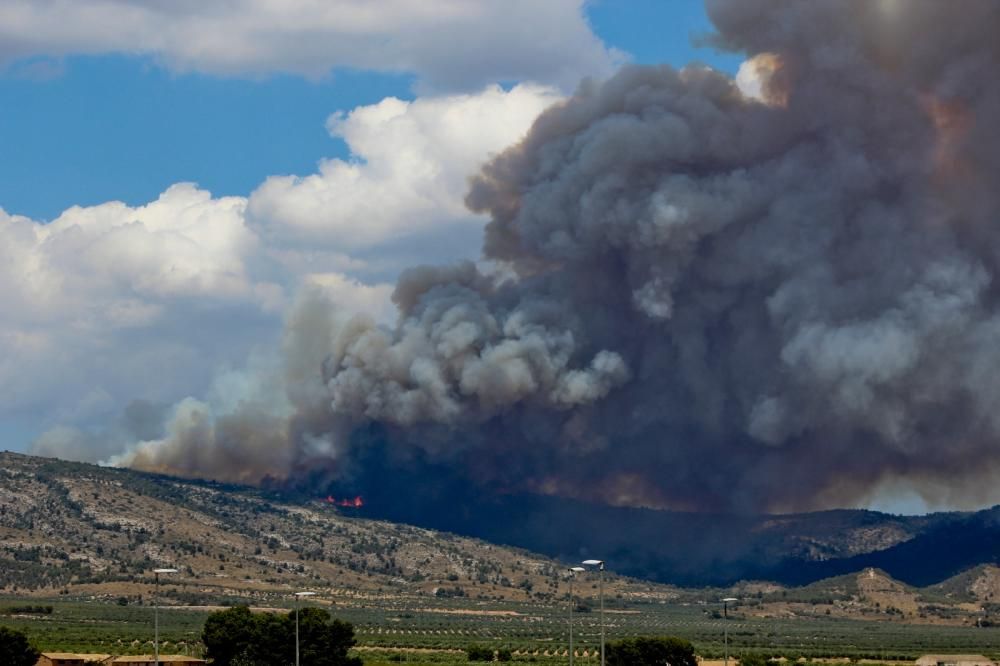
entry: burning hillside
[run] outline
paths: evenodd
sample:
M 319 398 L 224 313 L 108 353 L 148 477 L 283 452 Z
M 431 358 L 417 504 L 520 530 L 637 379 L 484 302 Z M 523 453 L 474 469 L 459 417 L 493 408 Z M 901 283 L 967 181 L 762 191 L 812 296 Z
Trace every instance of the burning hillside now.
M 356 496 L 352 499 L 337 499 L 332 496 L 328 495 L 321 501 L 327 504 L 334 506 L 345 508 L 361 508 L 365 505 L 362 496 Z

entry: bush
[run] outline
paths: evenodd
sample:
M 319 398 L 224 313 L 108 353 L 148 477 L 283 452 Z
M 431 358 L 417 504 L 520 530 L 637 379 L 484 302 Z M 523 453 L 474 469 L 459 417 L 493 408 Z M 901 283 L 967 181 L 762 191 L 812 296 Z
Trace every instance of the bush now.
M 774 660 L 770 659 L 763 655 L 754 653 L 740 655 L 739 662 L 740 666 L 777 666 L 778 662 Z
M 31 645 L 24 633 L 5 627 L 0 627 L 0 664 L 7 666 L 35 666 L 40 656 L 40 652 Z
M 21 605 L 19 606 L 10 606 L 6 608 L 4 612 L 8 614 L 51 614 L 54 608 L 50 605 L 46 606 L 40 605 Z
M 492 648 L 478 645 L 471 645 L 465 649 L 469 661 L 488 661 L 492 662 L 494 658 L 494 652 Z
M 697 666 L 693 645 L 686 640 L 670 637 L 638 637 L 611 642 L 606 646 L 606 661 L 609 666 Z

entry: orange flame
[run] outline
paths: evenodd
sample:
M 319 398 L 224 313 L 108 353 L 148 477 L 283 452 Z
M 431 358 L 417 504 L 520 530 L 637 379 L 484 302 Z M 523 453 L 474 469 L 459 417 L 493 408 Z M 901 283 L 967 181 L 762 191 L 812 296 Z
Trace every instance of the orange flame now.
M 341 507 L 354 508 L 360 508 L 364 506 L 364 501 L 361 496 L 357 496 L 352 499 L 344 499 L 338 500 L 329 495 L 322 500 L 328 504 Z

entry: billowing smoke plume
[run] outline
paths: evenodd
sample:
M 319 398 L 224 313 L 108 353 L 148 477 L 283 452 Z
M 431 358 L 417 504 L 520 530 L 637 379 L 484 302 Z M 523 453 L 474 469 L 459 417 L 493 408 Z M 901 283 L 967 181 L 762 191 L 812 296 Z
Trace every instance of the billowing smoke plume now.
M 1000 272 L 1000 3 L 990 0 L 810 0 L 715 0 L 708 3 L 718 46 L 747 54 L 740 83 L 708 68 L 628 67 L 604 83 L 584 83 L 572 98 L 543 114 L 525 139 L 489 163 L 471 182 L 468 206 L 489 215 L 482 265 L 411 269 L 394 292 L 400 318 L 393 331 L 330 309 L 306 294 L 288 325 L 282 405 L 243 402 L 221 416 L 200 405 L 180 405 L 166 440 L 141 444 L 128 458 L 134 466 L 237 479 L 289 476 L 360 486 L 372 470 L 402 470 L 432 486 L 457 480 L 496 492 L 532 491 L 625 504 L 706 509 L 793 509 L 856 503 L 884 483 L 909 483 L 939 502 L 988 500 L 1000 467 L 1000 308 L 995 278 Z

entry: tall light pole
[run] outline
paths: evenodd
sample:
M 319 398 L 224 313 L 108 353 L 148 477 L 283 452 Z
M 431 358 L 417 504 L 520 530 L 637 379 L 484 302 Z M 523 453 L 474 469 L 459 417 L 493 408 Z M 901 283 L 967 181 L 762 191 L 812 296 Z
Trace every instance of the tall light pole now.
M 295 592 L 296 603 L 295 608 L 295 662 L 296 666 L 299 666 L 300 662 L 299 631 L 299 610 L 300 600 L 305 597 L 315 596 L 316 592 L 306 591 Z
M 601 644 L 600 650 L 601 656 L 601 666 L 605 666 L 605 632 L 604 609 L 603 580 L 605 567 L 604 560 L 588 559 L 581 563 L 587 566 L 596 566 L 599 570 L 599 586 L 600 608 Z
M 569 581 L 569 611 L 568 615 L 569 633 L 569 665 L 573 666 L 574 662 L 573 627 L 573 611 L 574 605 L 573 584 L 576 574 L 586 570 L 582 567 L 577 566 L 569 569 L 570 574 Z
M 158 591 L 160 574 L 170 574 L 177 573 L 179 570 L 172 568 L 158 568 L 153 570 L 155 578 L 154 591 L 154 655 L 155 666 L 160 666 L 159 656 L 158 635 L 158 623 L 159 595 Z
M 724 650 L 725 652 L 724 665 L 728 666 L 729 655 L 728 648 L 728 604 L 739 600 L 736 598 L 728 597 L 722 599 L 724 606 Z

